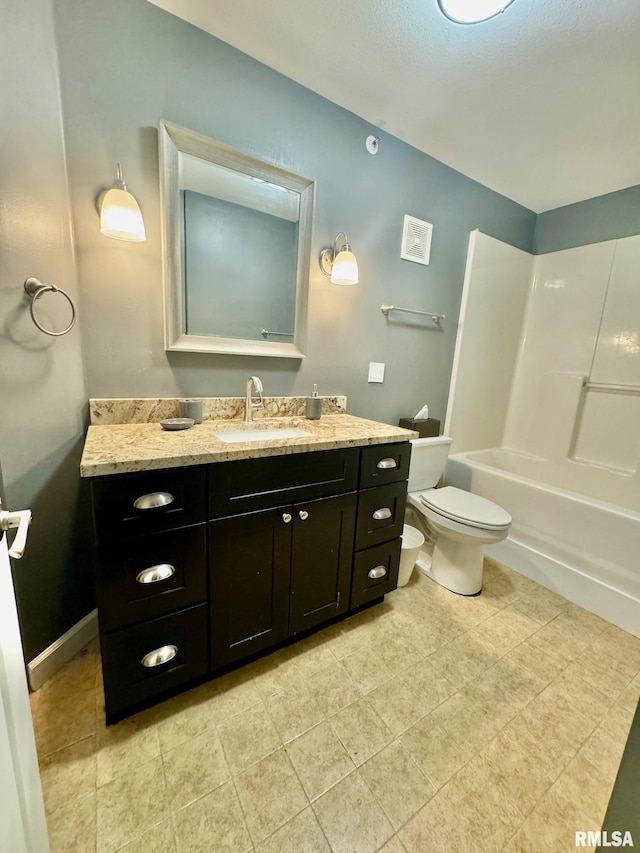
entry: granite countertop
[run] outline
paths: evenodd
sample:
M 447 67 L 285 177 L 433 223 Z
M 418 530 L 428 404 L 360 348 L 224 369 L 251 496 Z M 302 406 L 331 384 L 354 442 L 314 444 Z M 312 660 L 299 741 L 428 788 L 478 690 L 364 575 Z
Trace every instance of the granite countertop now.
M 207 420 L 187 430 L 165 432 L 158 423 L 124 423 L 89 426 L 80 466 L 81 476 L 88 477 L 263 457 L 332 449 L 407 441 L 416 435 L 412 431 L 342 413 L 325 415 L 319 420 L 285 417 L 263 418 L 253 424 L 256 429 L 269 429 L 279 425 L 304 429 L 311 434 L 296 438 L 270 438 L 264 441 L 257 441 L 226 443 L 216 437 L 216 432 L 227 432 L 243 426 L 239 420 Z

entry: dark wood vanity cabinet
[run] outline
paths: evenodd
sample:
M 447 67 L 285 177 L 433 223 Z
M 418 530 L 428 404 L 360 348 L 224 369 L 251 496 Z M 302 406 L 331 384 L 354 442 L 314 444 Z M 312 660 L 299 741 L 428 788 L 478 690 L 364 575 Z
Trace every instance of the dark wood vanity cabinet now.
M 348 610 L 355 526 L 360 449 L 335 450 L 223 463 L 211 467 L 209 483 L 210 516 L 220 516 L 209 522 L 211 645 L 211 665 L 213 671 L 272 646 L 300 632 L 331 620 Z
M 284 505 L 270 509 L 211 521 L 209 526 L 210 564 L 211 664 L 214 671 L 279 643 L 293 635 L 330 620 L 348 610 L 355 521 L 356 492 L 343 495 Z
M 96 547 L 94 566 L 107 720 L 112 721 L 134 707 L 205 675 L 209 670 L 207 604 L 208 598 L 206 508 L 207 469 L 196 466 L 99 478 L 91 482 Z
M 410 445 L 402 443 L 295 454 L 96 478 L 92 483 L 96 546 L 95 575 L 102 651 L 107 721 L 114 721 L 144 704 L 258 654 L 382 597 L 396 587 Z
M 394 444 L 369 446 L 362 449 L 359 482 L 359 497 L 355 549 L 352 576 L 350 607 L 354 609 L 377 600 L 397 587 L 401 540 L 404 518 L 411 447 L 410 441 Z

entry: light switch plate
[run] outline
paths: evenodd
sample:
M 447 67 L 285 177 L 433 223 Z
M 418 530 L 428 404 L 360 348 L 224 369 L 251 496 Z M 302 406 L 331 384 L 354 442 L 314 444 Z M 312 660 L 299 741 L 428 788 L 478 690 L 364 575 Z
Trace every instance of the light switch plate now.
M 380 363 L 370 362 L 369 366 L 368 383 L 383 383 L 384 379 L 385 363 Z

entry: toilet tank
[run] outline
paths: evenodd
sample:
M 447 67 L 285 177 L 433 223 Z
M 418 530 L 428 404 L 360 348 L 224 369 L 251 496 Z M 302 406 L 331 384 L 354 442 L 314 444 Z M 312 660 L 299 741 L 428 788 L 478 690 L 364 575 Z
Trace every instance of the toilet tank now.
M 444 471 L 452 439 L 446 436 L 429 437 L 411 440 L 412 448 L 409 473 L 408 488 L 409 492 L 421 491 L 435 487 Z

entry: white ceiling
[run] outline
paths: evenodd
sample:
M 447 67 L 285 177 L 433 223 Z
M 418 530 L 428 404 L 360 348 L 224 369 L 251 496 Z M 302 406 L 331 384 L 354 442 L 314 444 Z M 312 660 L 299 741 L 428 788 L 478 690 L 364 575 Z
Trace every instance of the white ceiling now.
M 442 17 L 435 0 L 150 0 L 157 5 L 181 17 L 468 176 L 538 212 L 640 184 L 640 0 L 516 0 L 502 15 L 478 25 L 457 25 Z

